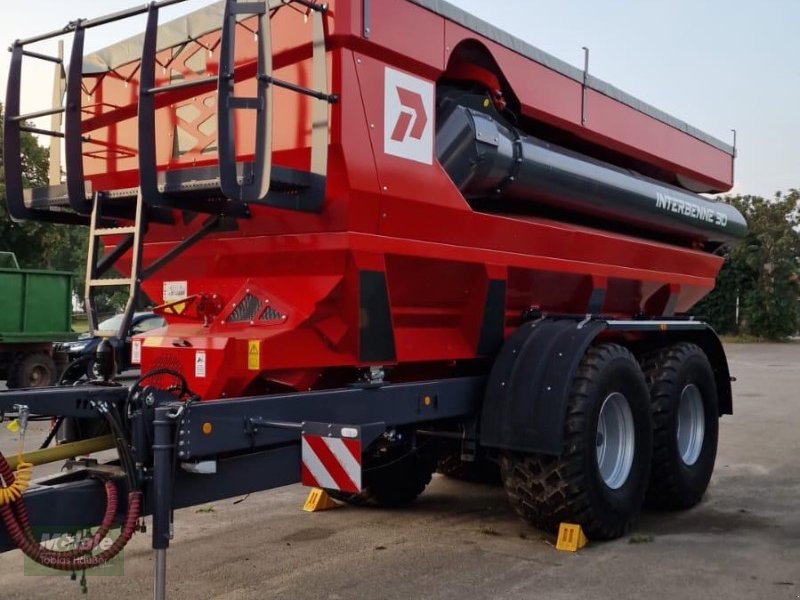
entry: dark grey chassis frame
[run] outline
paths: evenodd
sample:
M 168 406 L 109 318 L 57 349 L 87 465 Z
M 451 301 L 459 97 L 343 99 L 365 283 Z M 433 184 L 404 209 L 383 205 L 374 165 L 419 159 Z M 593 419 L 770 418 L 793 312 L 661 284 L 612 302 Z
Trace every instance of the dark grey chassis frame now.
M 364 448 L 392 428 L 450 421 L 462 422 L 474 419 L 478 413 L 485 384 L 484 377 L 468 377 L 426 382 L 362 386 L 326 391 L 275 395 L 238 399 L 183 403 L 176 402 L 171 394 L 149 387 L 140 391 L 142 402 L 153 409 L 135 411 L 128 420 L 132 434 L 131 443 L 142 475 L 145 513 L 153 516 L 152 539 L 153 549 L 165 549 L 169 545 L 171 510 L 297 483 L 300 479 L 300 436 L 304 428 L 313 429 L 326 424 L 357 427 Z M 66 527 L 99 525 L 106 500 L 101 482 L 91 478 L 92 467 L 41 480 L 24 497 L 33 525 L 52 527 L 54 532 Z M 34 415 L 98 418 L 97 408 L 113 404 L 125 415 L 128 388 L 89 385 L 0 393 L 0 412 L 13 413 L 16 405 L 26 405 Z M 175 466 L 214 460 L 214 474 L 196 474 Z M 124 514 L 127 489 L 124 477 L 115 478 L 121 500 L 120 515 Z M 0 529 L 0 553 L 15 548 L 6 531 Z M 205 422 L 211 424 L 211 434 L 202 433 Z
M 663 344 L 678 340 L 699 343 L 712 362 L 720 396 L 720 413 L 732 413 L 730 376 L 722 345 L 714 332 L 702 321 L 668 318 L 623 321 L 588 317 L 581 321 L 574 316 L 538 317 L 523 325 L 517 333 L 531 341 L 540 332 L 558 342 L 556 349 L 547 345 L 524 360 L 515 347 L 517 334 L 508 339 L 488 375 L 409 383 L 364 383 L 342 389 L 196 402 L 178 402 L 168 391 L 143 387 L 132 396 L 127 388 L 111 385 L 89 385 L 0 392 L 0 413 L 13 412 L 17 404 L 27 406 L 31 414 L 96 419 L 113 405 L 131 434 L 125 442 L 131 449 L 144 496 L 143 515 L 153 515 L 152 544 L 155 556 L 155 599 L 165 599 L 166 553 L 171 537 L 172 510 L 299 482 L 301 470 L 301 434 L 307 430 L 316 433 L 338 427 L 355 427 L 364 449 L 384 435 L 389 442 L 397 437 L 386 434 L 399 427 L 411 431 L 413 444 L 417 434 L 461 438 L 463 451 L 473 450 L 478 442 L 495 449 L 560 453 L 560 437 L 545 443 L 544 431 L 562 431 L 566 396 L 578 360 L 588 344 L 603 332 L 639 336 L 640 342 Z M 89 465 L 85 468 L 39 482 L 24 495 L 32 525 L 50 528 L 50 533 L 100 524 L 106 497 L 101 482 L 91 476 L 99 470 L 109 474 L 109 467 Z M 117 466 L 115 482 L 121 499 L 127 497 L 127 481 Z M 15 548 L 6 531 L 0 531 L 0 552 Z M 548 365 L 531 373 L 530 360 Z M 515 380 L 522 382 L 525 393 L 513 393 Z M 128 508 L 121 501 L 119 516 Z M 528 427 L 540 433 L 531 437 Z

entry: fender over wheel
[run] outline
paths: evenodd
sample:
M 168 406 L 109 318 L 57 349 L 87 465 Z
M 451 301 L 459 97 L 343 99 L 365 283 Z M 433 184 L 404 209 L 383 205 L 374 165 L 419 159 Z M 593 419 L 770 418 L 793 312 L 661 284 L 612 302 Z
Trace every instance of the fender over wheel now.
M 614 539 L 626 533 L 638 517 L 647 487 L 652 451 L 652 430 L 648 390 L 642 371 L 632 354 L 620 345 L 608 343 L 592 347 L 586 352 L 572 381 L 564 426 L 564 446 L 561 455 L 509 452 L 504 454 L 501 463 L 504 483 L 510 502 L 520 516 L 543 530 L 555 532 L 562 521 L 580 524 L 590 539 Z

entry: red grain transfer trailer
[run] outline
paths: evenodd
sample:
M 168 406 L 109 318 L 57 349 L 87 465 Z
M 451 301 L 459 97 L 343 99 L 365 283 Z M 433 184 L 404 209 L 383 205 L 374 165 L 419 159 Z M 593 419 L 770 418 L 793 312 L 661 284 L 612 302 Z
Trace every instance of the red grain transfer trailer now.
M 221 1 L 159 27 L 159 9 L 181 0 L 167 0 L 107 17 L 73 22 L 64 30 L 14 43 L 6 102 L 5 175 L 11 217 L 88 225 L 90 244 L 86 290 L 90 316 L 98 289 L 129 289 L 128 316 L 144 291 L 169 325 L 132 343 L 144 376 L 131 390 L 99 382 L 0 396 L 0 408 L 17 405 L 70 422 L 73 442 L 87 437 L 92 421 L 106 420 L 121 455 L 119 473 L 102 484 L 86 475 L 65 486 L 36 488 L 3 510 L 9 537 L 0 541 L 45 562 L 50 555 L 26 536 L 21 510 L 34 522 L 47 505 L 52 523 L 123 521 L 123 540 L 143 512 L 153 512 L 158 588 L 162 589 L 171 509 L 301 480 L 346 501 L 397 505 L 412 501 L 425 488 L 439 459 L 498 462 L 510 500 L 521 516 L 545 530 L 575 520 L 596 540 L 619 537 L 633 525 L 642 503 L 685 509 L 700 501 L 714 468 L 718 417 L 732 411 L 729 371 L 721 344 L 708 325 L 685 314 L 714 287 L 723 250 L 746 235 L 746 224 L 735 208 L 697 194 L 731 189 L 735 149 L 440 0 Z M 65 137 L 65 180 L 45 189 L 23 190 L 18 138 L 23 130 Z M 20 108 L 22 59 L 55 61 L 64 104 L 26 115 Z M 146 12 L 145 33 L 94 53 L 84 53 L 84 34 L 97 26 Z M 30 47 L 60 34 L 74 37 L 69 62 Z M 93 566 L 108 555 L 69 556 L 68 567 Z M 85 494 L 93 508 L 78 509 L 67 494 Z M 55 128 L 45 131 L 28 121 L 52 115 Z M 112 373 L 102 346 L 96 359 Z

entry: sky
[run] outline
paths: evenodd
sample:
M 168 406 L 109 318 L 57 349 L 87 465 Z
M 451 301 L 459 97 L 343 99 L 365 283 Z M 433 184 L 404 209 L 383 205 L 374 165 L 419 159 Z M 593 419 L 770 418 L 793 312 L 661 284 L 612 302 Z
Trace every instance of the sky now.
M 583 67 L 582 45 L 590 48 L 592 74 L 724 141 L 732 142 L 732 128 L 738 131 L 738 152 L 734 192 L 770 196 L 776 192 L 800 187 L 800 33 L 800 0 L 450 0 L 453 4 L 576 66 Z M 93 17 L 140 4 L 144 0 L 26 0 L 22 2 L 5 2 L 0 21 L 0 45 L 60 27 L 77 17 Z M 143 30 L 142 19 L 95 30 L 87 37 L 87 50 L 96 49 Z M 24 110 L 43 108 L 49 104 L 49 91 L 34 98 L 36 87 L 24 81 L 23 88 L 30 90 Z M 193 0 L 164 11 L 164 19 L 210 4 L 210 0 Z M 45 91 L 52 83 L 51 69 L 33 75 Z M 0 90 L 6 87 L 7 59 L 0 58 Z M 45 52 L 49 41 L 38 46 Z

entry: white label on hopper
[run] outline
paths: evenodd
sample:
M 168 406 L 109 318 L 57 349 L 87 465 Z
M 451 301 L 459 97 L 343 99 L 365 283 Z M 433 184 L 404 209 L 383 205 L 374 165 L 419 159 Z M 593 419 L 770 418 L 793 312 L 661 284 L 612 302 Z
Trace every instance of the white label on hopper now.
M 142 340 L 140 339 L 135 339 L 132 341 L 131 352 L 131 364 L 140 364 L 141 360 Z
M 195 378 L 206 378 L 206 352 L 202 350 L 198 350 L 195 354 Z
M 162 291 L 163 302 L 166 303 L 177 301 L 184 299 L 188 296 L 188 281 L 165 281 L 163 284 L 163 293 Z

